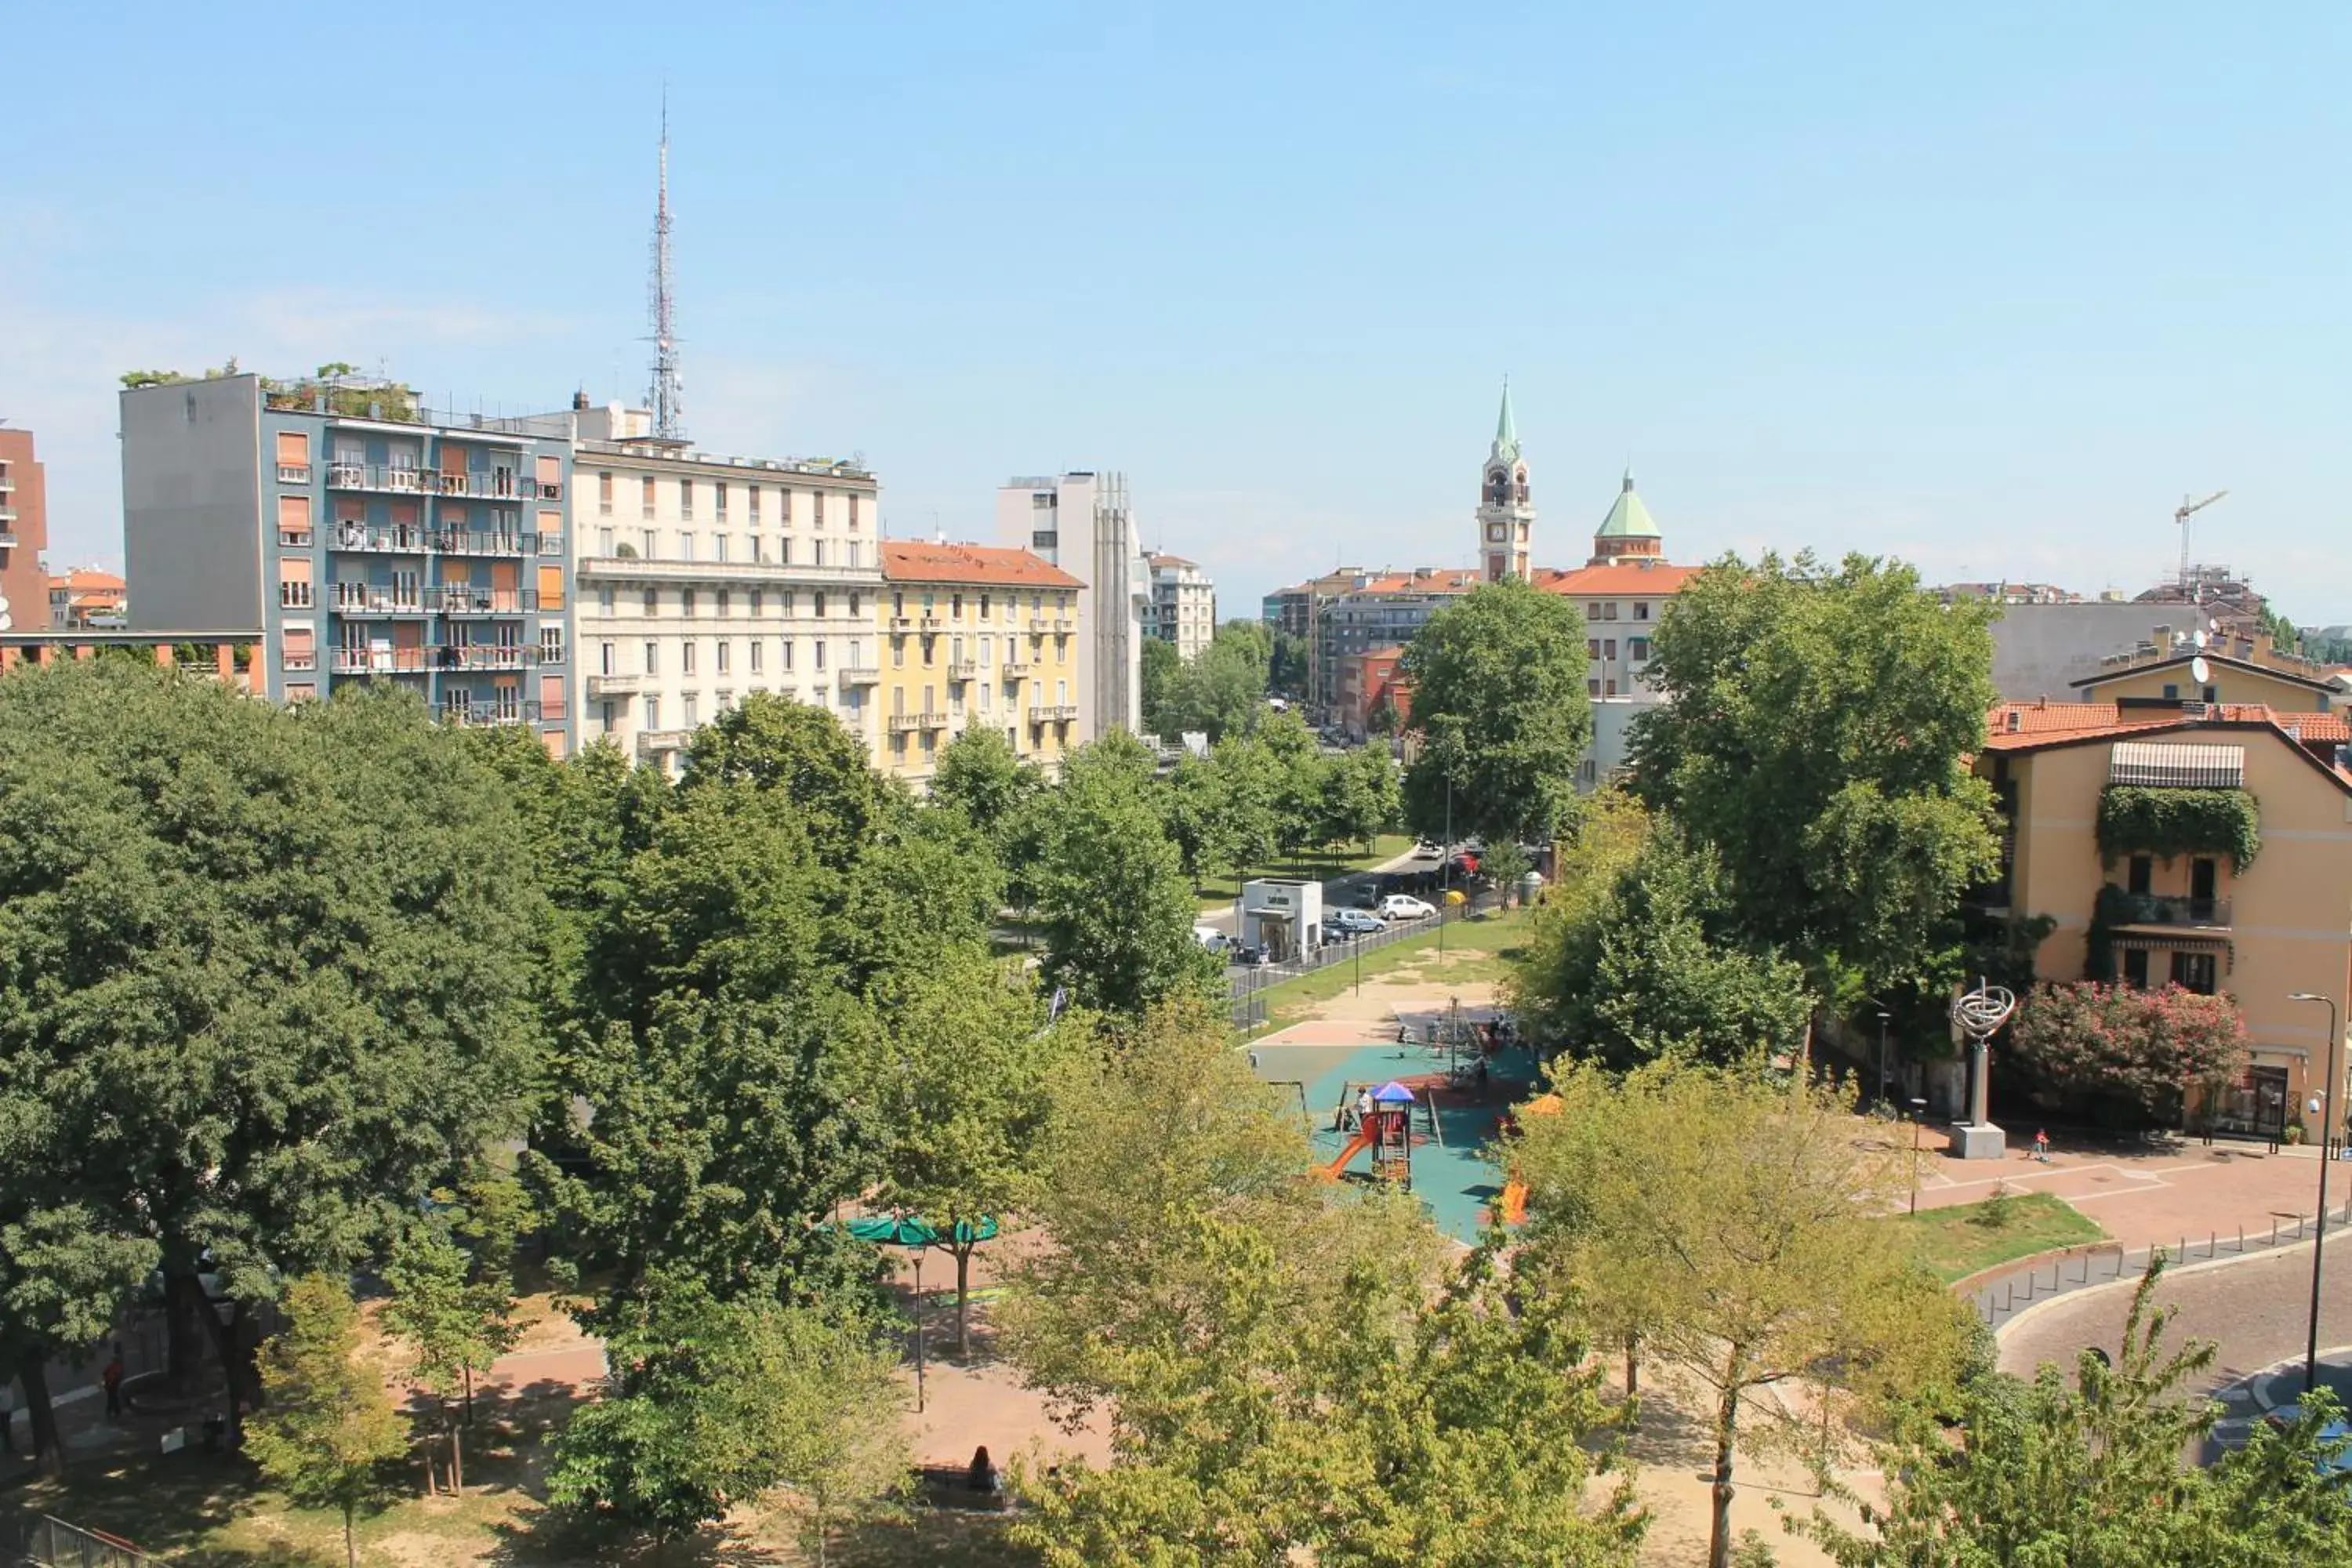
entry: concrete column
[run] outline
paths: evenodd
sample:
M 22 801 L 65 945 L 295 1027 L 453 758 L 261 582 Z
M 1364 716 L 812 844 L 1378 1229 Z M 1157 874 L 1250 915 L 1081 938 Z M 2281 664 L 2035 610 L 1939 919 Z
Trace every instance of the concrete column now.
M 14 646 L 0 646 L 0 673 L 15 668 L 21 651 Z
M 45 668 L 50 666 L 54 661 L 56 648 L 54 644 L 43 643 L 35 649 L 37 665 Z
M 236 647 L 234 644 L 225 643 L 216 646 L 215 652 L 216 673 L 219 679 L 226 683 L 233 682 L 235 675 L 235 662 Z

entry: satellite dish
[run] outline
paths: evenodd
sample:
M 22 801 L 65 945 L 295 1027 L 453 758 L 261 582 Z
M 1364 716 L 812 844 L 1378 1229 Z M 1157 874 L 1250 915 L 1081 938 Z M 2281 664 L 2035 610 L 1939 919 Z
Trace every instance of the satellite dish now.
M 2207 660 L 2200 655 L 2191 659 L 2190 671 L 2193 680 L 2201 685 L 2207 681 L 2210 676 L 2210 668 Z
M 2204 628 L 2198 628 L 2192 635 L 2192 639 L 2195 647 L 2201 650 L 2207 647 L 2209 642 L 2209 634 Z
M 2207 628 L 2210 632 L 2218 635 L 2221 629 L 2218 618 L 2210 618 L 2207 624 Z

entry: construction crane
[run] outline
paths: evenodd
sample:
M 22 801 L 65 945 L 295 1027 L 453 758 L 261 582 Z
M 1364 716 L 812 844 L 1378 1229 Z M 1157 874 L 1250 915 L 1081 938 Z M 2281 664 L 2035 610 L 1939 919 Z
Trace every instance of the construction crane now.
M 2193 502 L 2184 494 L 2183 504 L 2175 511 L 2175 521 L 2180 530 L 2180 565 L 2179 582 L 2185 592 L 2189 584 L 2190 574 L 2189 521 L 2192 515 L 2230 494 L 2225 489 Z

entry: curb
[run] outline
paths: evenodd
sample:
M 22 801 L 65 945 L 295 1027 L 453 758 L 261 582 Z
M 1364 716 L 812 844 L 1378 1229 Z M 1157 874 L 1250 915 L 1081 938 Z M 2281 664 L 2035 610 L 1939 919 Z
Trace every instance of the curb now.
M 2047 1310 L 2124 1288 L 2136 1289 L 2145 1275 L 2144 1267 L 2141 1272 L 2060 1292 L 2012 1312 L 1994 1332 L 1996 1340 Z M 2275 1247 L 2199 1262 L 2168 1265 L 2167 1278 L 2178 1278 L 2231 1268 L 2247 1263 L 2294 1256 L 2316 1244 L 2316 1236 L 2302 1241 L 2283 1243 Z M 2341 1241 L 2352 1239 L 2352 1229 L 2347 1229 L 2327 1239 Z
M 2266 1415 L 2278 1408 L 2277 1405 L 2264 1396 L 2260 1386 L 2263 1382 L 2287 1369 L 2304 1365 L 2304 1358 L 2296 1357 L 2284 1360 L 2260 1369 L 2226 1386 L 2215 1397 L 2222 1397 L 2234 1389 L 2243 1388 L 2259 1411 Z M 2317 1358 L 2324 1362 L 2337 1356 L 2352 1356 L 2352 1344 L 2322 1348 Z
M 1992 1265 L 1949 1283 L 1947 1289 L 1957 1294 L 1970 1294 L 2022 1269 L 2037 1270 L 2040 1267 L 2082 1256 L 2087 1256 L 2112 1250 L 2129 1253 L 2122 1243 L 2110 1239 L 2073 1244 L 2016 1258 Z

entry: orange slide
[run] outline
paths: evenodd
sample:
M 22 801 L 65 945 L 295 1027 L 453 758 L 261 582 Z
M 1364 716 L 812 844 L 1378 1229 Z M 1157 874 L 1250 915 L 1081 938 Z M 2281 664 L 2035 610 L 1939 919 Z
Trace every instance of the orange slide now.
M 1507 1181 L 1501 1195 L 1499 1209 L 1500 1219 L 1506 1226 L 1518 1226 L 1524 1222 L 1526 1216 L 1528 1188 L 1523 1181 L 1514 1178 Z
M 1327 1174 L 1335 1177 L 1341 1173 L 1353 1157 L 1358 1153 L 1371 1147 L 1373 1141 L 1372 1133 L 1368 1130 L 1360 1130 L 1351 1142 L 1348 1143 L 1337 1159 L 1327 1169 Z

